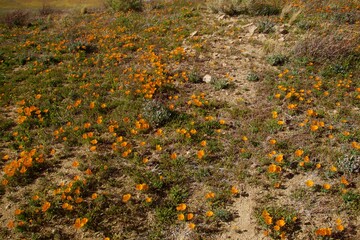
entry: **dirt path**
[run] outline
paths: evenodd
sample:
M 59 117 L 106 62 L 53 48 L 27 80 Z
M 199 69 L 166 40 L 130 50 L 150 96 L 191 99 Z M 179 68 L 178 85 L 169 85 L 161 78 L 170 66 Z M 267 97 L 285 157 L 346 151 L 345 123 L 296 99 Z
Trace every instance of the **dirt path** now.
M 210 51 L 202 53 L 197 57 L 202 63 L 201 72 L 209 75 L 213 78 L 227 76 L 234 85 L 232 88 L 215 91 L 211 88 L 207 88 L 207 96 L 217 101 L 226 102 L 229 107 L 245 103 L 248 108 L 255 108 L 260 106 L 264 99 L 259 99 L 258 90 L 261 82 L 247 80 L 249 73 L 265 72 L 274 70 L 275 69 L 266 62 L 266 53 L 263 46 L 265 42 L 270 41 L 266 35 L 256 33 L 256 18 L 251 18 L 243 19 L 240 17 L 229 17 L 222 15 L 208 13 L 204 13 L 204 21 L 208 24 L 209 28 L 213 28 L 214 32 L 200 36 L 208 44 Z M 218 239 L 235 239 L 243 240 L 262 239 L 264 236 L 255 229 L 256 223 L 254 216 L 254 210 L 256 206 L 256 202 L 260 189 L 250 186 L 246 183 L 237 183 L 243 187 L 242 194 L 235 199 L 229 210 L 234 213 L 234 220 L 226 224 L 221 234 Z

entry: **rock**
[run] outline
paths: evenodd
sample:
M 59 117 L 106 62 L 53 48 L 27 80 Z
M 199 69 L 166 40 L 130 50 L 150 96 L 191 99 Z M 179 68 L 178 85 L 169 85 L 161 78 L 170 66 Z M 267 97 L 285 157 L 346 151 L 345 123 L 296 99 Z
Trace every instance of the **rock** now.
M 198 32 L 199 31 L 195 31 L 191 33 L 190 36 L 190 37 L 194 37 Z
M 251 36 L 254 34 L 257 28 L 257 26 L 253 25 L 248 28 L 249 34 Z
M 212 79 L 211 75 L 207 74 L 203 77 L 203 82 L 208 83 L 210 83 Z
M 218 20 L 222 20 L 226 18 L 226 16 L 227 15 L 223 14 L 219 16 L 218 19 Z
M 290 32 L 285 28 L 280 28 L 279 31 L 280 34 L 287 34 Z
M 240 27 L 245 28 L 252 26 L 250 25 L 253 25 L 253 23 L 252 23 L 247 24 Z

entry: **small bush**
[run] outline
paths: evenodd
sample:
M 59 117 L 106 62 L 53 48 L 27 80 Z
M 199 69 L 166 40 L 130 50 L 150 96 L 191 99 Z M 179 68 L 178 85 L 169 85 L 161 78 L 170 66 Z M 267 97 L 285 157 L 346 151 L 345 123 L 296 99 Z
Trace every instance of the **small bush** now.
M 221 79 L 215 78 L 211 83 L 214 87 L 215 90 L 218 90 L 227 89 L 231 87 L 231 83 L 226 79 Z
M 273 66 L 281 66 L 285 64 L 288 60 L 289 59 L 285 56 L 280 54 L 276 55 L 273 55 L 267 58 L 268 63 L 272 65 Z
M 266 16 L 277 15 L 281 13 L 281 7 L 265 3 L 263 3 L 255 1 L 254 3 L 249 6 L 249 11 L 251 15 L 258 16 Z
M 257 24 L 257 31 L 258 33 L 262 33 L 266 34 L 274 32 L 274 28 L 275 24 L 273 22 L 266 20 L 267 21 L 262 21 Z
M 191 72 L 189 76 L 189 81 L 192 83 L 201 83 L 203 81 L 201 76 L 196 72 Z
M 244 0 L 215 0 L 210 2 L 209 7 L 212 11 L 212 12 L 217 13 L 221 12 L 227 15 L 232 16 L 243 14 L 247 14 L 248 13 L 246 4 Z
M 360 43 L 359 39 L 356 39 L 353 37 L 337 34 L 326 34 L 325 36 L 323 35 L 316 36 L 310 35 L 298 43 L 295 47 L 294 52 L 296 56 L 301 57 L 306 57 L 313 60 L 319 61 L 330 60 L 338 60 L 345 57 L 355 54 L 355 50 L 359 43 Z
M 252 72 L 247 75 L 247 80 L 251 82 L 255 82 L 259 81 L 259 76 L 255 73 Z
M 48 5 L 44 4 L 40 10 L 39 9 L 39 14 L 42 16 L 47 16 L 54 13 L 55 11 L 56 10 Z
M 300 28 L 302 30 L 308 30 L 314 27 L 315 24 L 312 22 L 303 20 L 301 21 L 300 21 L 296 24 L 298 28 Z
M 154 100 L 146 102 L 143 108 L 143 114 L 142 114 L 153 126 L 157 126 L 158 127 L 163 125 L 170 121 L 175 117 L 175 113 L 170 110 L 165 105 L 158 101 Z
M 219 209 L 215 211 L 215 216 L 219 219 L 224 222 L 229 222 L 233 219 L 233 215 L 227 210 L 223 209 Z
M 115 11 L 121 11 L 125 12 L 130 11 L 135 11 L 139 12 L 143 11 L 144 5 L 142 0 L 106 0 L 106 3 L 108 6 L 109 7 Z
M 354 24 L 358 21 L 360 20 L 360 16 L 356 13 L 352 12 L 347 12 L 345 13 L 336 13 L 332 18 L 335 23 L 340 24 Z
M 10 28 L 15 27 L 17 27 L 28 26 L 30 22 L 29 17 L 30 19 L 30 15 L 28 12 L 20 10 L 17 10 L 6 14 L 3 20 L 6 26 Z

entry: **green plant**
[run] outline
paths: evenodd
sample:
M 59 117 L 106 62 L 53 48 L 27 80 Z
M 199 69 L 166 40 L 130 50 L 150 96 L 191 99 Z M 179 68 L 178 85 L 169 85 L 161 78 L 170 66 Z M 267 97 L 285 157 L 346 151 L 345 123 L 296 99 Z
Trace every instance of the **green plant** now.
M 248 7 L 249 9 L 250 14 L 256 16 L 266 16 L 277 15 L 281 13 L 281 6 L 277 4 L 268 3 L 261 1 L 251 1 Z
M 352 191 L 347 191 L 342 197 L 344 202 L 346 206 L 350 207 L 352 210 L 356 211 L 360 211 L 360 194 L 357 193 Z
M 225 209 L 217 209 L 215 212 L 215 216 L 219 219 L 224 222 L 228 222 L 232 220 L 233 218 L 233 216 L 231 212 Z
M 335 23 L 340 24 L 354 24 L 358 21 L 360 20 L 358 13 L 354 12 L 347 12 L 343 13 L 336 13 L 332 18 Z
M 170 223 L 174 220 L 176 215 L 175 208 L 172 206 L 168 206 L 164 207 L 157 207 L 155 211 L 155 215 L 158 222 L 159 221 L 161 223 Z
M 243 14 L 247 14 L 248 12 L 246 4 L 246 1 L 242 0 L 214 0 L 210 2 L 209 7 L 214 13 L 222 12 L 223 13 L 227 15 L 232 16 Z
M 294 49 L 294 54 L 299 57 L 307 57 L 307 58 L 319 61 L 330 61 L 339 60 L 343 58 L 347 57 L 351 55 L 356 55 L 355 50 L 360 42 L 358 38 L 351 36 L 339 33 L 334 33 L 330 34 L 327 34 L 324 36 L 319 35 L 315 36 L 310 35 L 296 45 Z
M 143 11 L 144 5 L 142 0 L 106 0 L 106 3 L 112 10 L 117 11 L 121 11 L 125 12 L 130 11 L 135 11 L 139 12 Z
M 153 100 L 145 102 L 143 109 L 143 117 L 149 121 L 152 125 L 157 126 L 161 126 L 172 120 L 175 116 L 175 112 L 172 111 L 163 104 L 160 102 L 156 100 Z
M 247 80 L 251 82 L 255 82 L 259 81 L 260 78 L 259 77 L 256 73 L 252 72 L 247 75 Z
M 192 83 L 201 83 L 202 81 L 202 77 L 196 72 L 191 72 L 189 76 L 189 81 Z
M 185 189 L 178 185 L 176 185 L 172 187 L 169 192 L 169 198 L 174 205 L 176 205 L 180 203 L 185 201 L 188 196 L 188 191 L 187 193 L 186 189 Z
M 268 63 L 272 65 L 273 66 L 283 66 L 288 60 L 289 59 L 285 56 L 281 54 L 277 54 L 275 55 L 269 56 L 267 59 Z
M 17 11 L 10 12 L 5 15 L 3 19 L 3 21 L 7 27 L 11 28 L 14 27 L 19 27 L 28 26 L 30 22 L 30 16 L 29 12 L 22 10 L 15 10 Z
M 220 78 L 219 80 L 219 78 L 215 78 L 211 83 L 214 87 L 215 90 L 219 90 L 226 89 L 230 88 L 232 85 L 227 79 Z
M 272 22 L 268 20 L 264 20 L 266 21 L 261 21 L 257 23 L 257 31 L 258 33 L 262 33 L 266 34 L 271 33 L 275 31 L 274 28 L 275 24 Z

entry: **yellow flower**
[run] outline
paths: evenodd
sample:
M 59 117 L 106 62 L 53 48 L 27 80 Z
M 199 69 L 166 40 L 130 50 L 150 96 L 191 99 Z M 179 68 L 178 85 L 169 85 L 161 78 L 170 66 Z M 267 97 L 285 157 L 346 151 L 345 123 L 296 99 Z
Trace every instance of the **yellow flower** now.
M 137 184 L 136 186 L 136 190 L 143 191 L 144 189 L 144 191 L 148 190 L 149 186 L 148 188 L 148 185 L 145 183 L 141 184 Z
M 271 164 L 268 168 L 268 172 L 271 173 L 277 173 L 281 172 L 282 168 L 281 170 L 281 167 L 274 164 Z
M 82 218 L 78 218 L 75 220 L 74 227 L 77 229 L 79 229 L 85 225 L 88 221 L 88 219 L 86 218 L 80 219 Z
M 276 123 L 278 123 L 278 125 L 283 125 L 284 123 L 284 121 L 280 120 Z
M 197 153 L 197 157 L 200 159 L 202 159 L 204 157 L 205 153 L 205 151 L 203 150 L 199 150 Z
M 45 212 L 50 208 L 51 204 L 50 202 L 45 202 L 42 206 L 42 211 Z
M 93 193 L 91 197 L 93 200 L 97 198 L 98 196 L 98 194 L 97 193 Z
M 327 183 L 326 182 L 323 186 L 324 189 L 329 190 L 331 187 L 331 185 Z
M 341 224 L 340 224 L 336 226 L 336 229 L 341 232 L 342 231 L 344 230 L 344 226 Z
M 248 138 L 245 136 L 243 136 L 242 139 L 244 142 L 248 141 Z
M 350 184 L 349 183 L 343 175 L 341 178 L 341 181 L 340 182 L 346 186 Z
M 330 228 L 319 228 L 321 229 L 317 229 L 315 233 L 316 235 L 321 236 L 330 236 L 332 231 L 332 229 Z
M 196 225 L 193 223 L 189 223 L 188 225 L 190 229 L 195 229 Z
M 302 154 L 303 156 L 304 151 L 301 149 L 297 149 L 295 152 L 295 156 L 300 157 Z
M 215 193 L 214 192 L 210 192 L 206 194 L 205 197 L 207 199 L 214 198 L 215 197 Z
M 179 221 L 183 221 L 185 218 L 184 214 L 180 213 L 182 214 L 178 214 L 178 219 Z
M 89 108 L 92 109 L 95 107 L 95 102 L 91 102 L 89 105 Z
M 122 200 L 124 203 L 128 202 L 130 200 L 131 196 L 131 194 L 125 194 L 124 196 L 123 194 Z
M 78 167 L 79 166 L 79 162 L 78 161 L 74 161 L 72 164 L 73 167 Z
M 200 145 L 203 147 L 205 147 L 207 144 L 206 140 L 204 140 L 200 142 Z
M 272 223 L 272 216 L 271 218 L 268 214 L 268 216 L 266 216 L 265 215 L 264 220 L 267 225 L 271 225 Z
M 177 211 L 182 211 L 186 210 L 187 207 L 186 204 L 182 203 L 180 204 L 176 207 Z
M 317 131 L 319 127 L 316 125 L 311 125 L 310 129 L 311 127 L 311 131 Z
M 218 122 L 222 125 L 226 124 L 225 123 L 225 120 L 222 120 L 222 119 Z
M 333 165 L 330 167 L 330 171 L 335 172 L 337 171 L 337 168 Z
M 275 111 L 273 111 L 272 114 L 272 118 L 275 119 L 278 117 L 278 113 Z
M 231 188 L 231 192 L 234 196 L 235 195 L 239 194 L 239 190 L 234 186 L 232 186 Z
M 207 211 L 206 214 L 207 217 L 211 217 L 215 214 L 211 211 Z
M 192 220 L 194 216 L 194 214 L 192 213 L 188 213 L 187 216 L 187 220 Z
M 312 180 L 308 180 L 304 183 L 309 187 L 310 187 L 314 186 L 314 182 Z
M 282 163 L 283 161 L 283 154 L 280 154 L 276 156 L 275 161 L 279 163 Z
M 170 159 L 174 159 L 173 160 L 177 158 L 177 154 L 176 153 L 172 153 L 170 157 L 172 158 Z
M 270 139 L 269 142 L 271 145 L 275 145 L 277 141 L 274 139 Z
M 283 227 L 286 223 L 283 219 L 279 219 L 281 220 L 276 221 L 276 225 L 280 226 L 278 227 Z
M 15 215 L 20 215 L 23 211 L 24 210 L 18 209 L 15 210 Z

